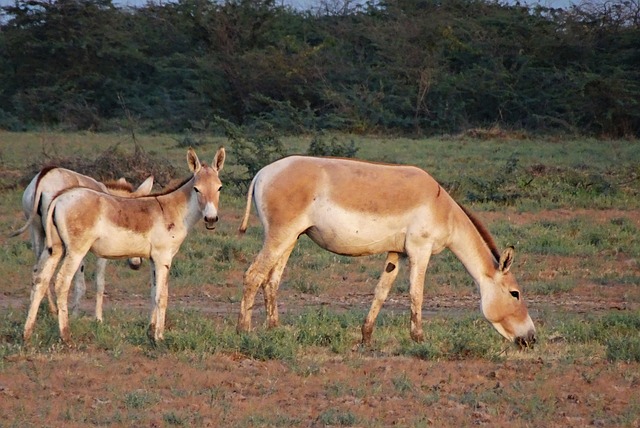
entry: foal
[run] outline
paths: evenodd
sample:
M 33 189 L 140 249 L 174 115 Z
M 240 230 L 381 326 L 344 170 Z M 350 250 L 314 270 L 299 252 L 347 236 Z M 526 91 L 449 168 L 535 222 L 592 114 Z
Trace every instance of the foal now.
M 31 181 L 24 191 L 22 199 L 22 204 L 26 222 L 21 228 L 11 233 L 10 236 L 16 236 L 29 229 L 32 246 L 36 260 L 35 269 L 38 260 L 44 248 L 45 232 L 45 226 L 44 222 L 50 203 L 57 194 L 72 187 L 84 187 L 107 193 L 125 197 L 135 197 L 147 195 L 151 192 L 154 180 L 152 176 L 148 178 L 135 190 L 124 178 L 111 182 L 102 183 L 92 178 L 68 169 L 53 166 L 49 166 L 42 169 Z M 95 316 L 98 321 L 102 321 L 102 305 L 105 281 L 106 260 L 98 258 L 96 262 L 96 301 Z M 74 314 L 79 308 L 79 303 L 86 290 L 84 275 L 84 262 L 74 275 L 74 297 L 72 307 Z M 53 314 L 57 311 L 52 291 L 48 290 L 49 309 Z M 141 262 L 141 258 L 133 258 L 129 260 L 129 264 L 132 269 L 139 269 Z
M 224 147 L 218 150 L 211 166 L 201 163 L 191 147 L 187 153 L 187 163 L 193 175 L 186 180 L 174 190 L 159 194 L 132 199 L 122 198 L 83 188 L 70 189 L 57 196 L 50 205 L 46 221 L 46 240 L 47 250 L 43 252 L 33 278 L 31 303 L 24 330 L 24 339 L 28 340 L 32 333 L 39 305 L 46 287 L 60 261 L 60 267 L 55 281 L 60 335 L 65 342 L 70 341 L 67 300 L 71 277 L 89 250 L 99 257 L 110 258 L 142 257 L 149 258 L 152 270 L 152 311 L 148 335 L 156 342 L 162 340 L 168 296 L 168 275 L 172 260 L 190 230 L 202 218 L 207 229 L 213 230 L 218 220 L 218 208 L 221 184 L 218 174 L 223 168 L 225 157 Z

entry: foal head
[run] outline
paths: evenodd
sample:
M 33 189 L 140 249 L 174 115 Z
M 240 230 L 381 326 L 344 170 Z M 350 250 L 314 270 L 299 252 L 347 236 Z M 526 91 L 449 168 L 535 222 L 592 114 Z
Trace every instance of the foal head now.
M 485 316 L 499 333 L 509 340 L 514 342 L 521 348 L 526 348 L 535 344 L 535 327 L 528 313 L 526 305 L 523 300 L 521 291 L 513 274 L 509 271 L 513 260 L 514 252 L 513 247 L 509 247 L 502 254 L 498 263 L 498 268 L 491 279 L 493 284 L 488 295 L 482 295 L 482 311 Z
M 215 229 L 215 225 L 218 220 L 218 209 L 220 192 L 223 187 L 218 175 L 223 167 L 225 159 L 225 149 L 221 147 L 216 153 L 211 166 L 200 162 L 195 152 L 191 147 L 188 151 L 187 156 L 188 165 L 194 176 L 193 192 L 195 193 L 199 210 L 202 215 L 207 229 L 211 230 Z

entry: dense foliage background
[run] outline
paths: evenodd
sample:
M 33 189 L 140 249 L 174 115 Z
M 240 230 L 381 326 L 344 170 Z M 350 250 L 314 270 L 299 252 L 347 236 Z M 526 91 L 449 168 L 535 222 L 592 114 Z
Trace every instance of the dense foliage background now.
M 180 0 L 170 3 L 150 3 L 138 8 L 118 8 L 109 0 L 19 0 L 4 9 L 0 29 L 0 129 L 19 130 L 42 125 L 73 129 L 109 130 L 133 124 L 148 131 L 208 130 L 221 120 L 250 127 L 268 123 L 281 132 L 293 133 L 324 129 L 366 133 L 385 132 L 419 135 L 458 132 L 477 127 L 497 126 L 536 132 L 560 132 L 615 137 L 640 135 L 640 4 L 638 0 L 585 3 L 566 9 L 521 6 L 485 0 L 384 0 L 358 5 L 345 1 L 323 1 L 313 10 L 301 11 L 280 5 L 276 0 Z

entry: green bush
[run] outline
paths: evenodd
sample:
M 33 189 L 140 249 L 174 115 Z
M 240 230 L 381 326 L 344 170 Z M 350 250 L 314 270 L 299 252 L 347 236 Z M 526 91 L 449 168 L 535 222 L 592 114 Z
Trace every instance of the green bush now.
M 349 143 L 339 141 L 337 137 L 333 137 L 327 142 L 320 134 L 315 134 L 311 141 L 308 149 L 307 154 L 311 156 L 324 156 L 339 157 L 352 158 L 356 156 L 358 150 L 353 139 L 350 140 Z

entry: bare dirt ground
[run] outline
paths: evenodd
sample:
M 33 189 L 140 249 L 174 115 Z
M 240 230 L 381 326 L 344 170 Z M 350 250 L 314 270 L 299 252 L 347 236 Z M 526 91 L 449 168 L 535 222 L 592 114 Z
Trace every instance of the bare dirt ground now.
M 427 361 L 384 353 L 374 349 L 343 356 L 312 350 L 294 364 L 278 361 L 256 361 L 241 355 L 178 356 L 130 346 L 118 353 L 99 350 L 57 349 L 52 354 L 20 352 L 6 357 L 0 375 L 0 427 L 11 426 L 203 426 L 215 427 L 238 426 L 404 426 L 579 427 L 640 426 L 640 364 L 610 363 L 600 356 L 579 357 L 563 354 L 562 344 L 539 344 L 543 351 L 523 353 L 510 350 L 499 360 Z M 615 310 L 639 310 L 638 285 L 623 284 L 600 287 L 587 281 L 564 295 L 528 295 L 530 312 L 538 325 L 544 325 L 541 312 L 560 311 L 582 314 Z M 239 304 L 229 297 L 236 292 L 242 271 L 230 273 L 227 285 L 204 285 L 195 292 L 187 288 L 173 289 L 169 307 L 198 309 L 205 316 L 224 319 L 237 312 Z M 306 306 L 325 306 L 331 310 L 359 307 L 366 309 L 371 302 L 373 287 L 335 287 L 317 296 L 283 289 L 278 302 L 281 314 Z M 601 219 L 627 217 L 640 226 L 640 212 L 606 211 L 552 211 L 520 214 L 481 213 L 487 221 L 506 217 L 515 224 L 587 214 Z M 478 310 L 478 296 L 472 292 L 425 295 L 424 317 Z M 105 304 L 148 311 L 148 297 L 140 293 L 120 294 L 112 289 Z M 20 296 L 0 292 L 1 310 L 26 310 L 28 292 Z M 612 257 L 612 269 L 640 270 L 639 260 Z M 383 310 L 407 310 L 408 300 L 395 295 L 386 302 Z M 574 263 L 562 257 L 556 265 L 551 257 L 539 274 L 551 278 L 560 264 Z M 82 309 L 91 313 L 93 302 L 87 298 Z M 262 308 L 256 312 L 254 324 L 261 322 Z

